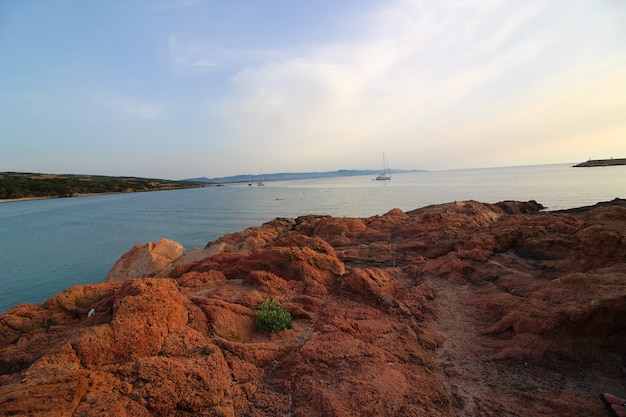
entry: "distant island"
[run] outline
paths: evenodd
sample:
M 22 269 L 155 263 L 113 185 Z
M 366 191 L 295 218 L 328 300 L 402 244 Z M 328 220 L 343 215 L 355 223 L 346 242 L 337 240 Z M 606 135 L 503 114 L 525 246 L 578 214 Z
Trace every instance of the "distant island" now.
M 0 172 L 0 200 L 8 200 L 46 198 L 58 198 L 97 194 L 154 191 L 204 187 L 209 185 L 203 182 L 179 181 L 130 177 L 117 177 L 90 175 L 52 174 L 32 173 Z
M 268 181 L 278 181 L 291 180 L 312 179 L 357 176 L 364 176 L 368 175 L 373 176 L 380 174 L 381 170 L 335 170 L 337 171 L 315 172 L 289 173 L 281 173 L 257 175 L 238 175 L 225 177 L 209 178 L 205 177 L 184 179 L 184 181 L 203 182 L 215 184 L 233 183 L 256 182 L 261 180 Z M 396 173 L 419 172 L 424 170 L 404 170 L 396 169 L 391 171 L 392 174 Z
M 609 166 L 622 165 L 626 165 L 626 158 L 619 158 L 615 159 L 612 158 L 608 159 L 591 160 L 574 165 L 574 167 L 600 167 Z

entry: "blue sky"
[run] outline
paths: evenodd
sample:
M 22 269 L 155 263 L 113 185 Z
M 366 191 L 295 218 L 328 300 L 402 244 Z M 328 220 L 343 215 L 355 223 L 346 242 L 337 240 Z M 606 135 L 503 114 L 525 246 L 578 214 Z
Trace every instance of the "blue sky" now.
M 303 1 L 101 0 L 87 1 L 5 0 L 0 5 L 0 171 L 127 175 L 176 179 L 202 176 L 379 168 L 383 150 L 392 168 L 441 169 L 576 162 L 592 158 L 626 157 L 626 2 L 622 0 L 384 0 Z

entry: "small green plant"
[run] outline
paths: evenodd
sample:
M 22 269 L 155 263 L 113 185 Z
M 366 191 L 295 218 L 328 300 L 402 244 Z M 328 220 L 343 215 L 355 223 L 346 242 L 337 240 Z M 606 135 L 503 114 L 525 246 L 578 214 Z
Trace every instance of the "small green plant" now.
M 259 305 L 257 313 L 256 324 L 257 328 L 267 333 L 275 332 L 280 330 L 293 328 L 292 315 L 283 308 L 283 307 L 276 304 L 271 300 L 267 299 L 263 299 L 262 303 Z

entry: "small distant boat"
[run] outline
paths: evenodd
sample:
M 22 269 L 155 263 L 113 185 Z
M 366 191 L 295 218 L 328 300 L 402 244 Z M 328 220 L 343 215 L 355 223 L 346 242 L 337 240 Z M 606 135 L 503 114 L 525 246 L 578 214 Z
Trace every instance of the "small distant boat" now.
M 260 178 L 257 182 L 257 186 L 263 186 L 265 185 L 264 180 L 264 178 L 262 172 Z
M 386 181 L 391 180 L 390 170 L 389 169 L 384 152 L 383 153 L 383 172 L 375 178 L 375 180 L 380 181 Z

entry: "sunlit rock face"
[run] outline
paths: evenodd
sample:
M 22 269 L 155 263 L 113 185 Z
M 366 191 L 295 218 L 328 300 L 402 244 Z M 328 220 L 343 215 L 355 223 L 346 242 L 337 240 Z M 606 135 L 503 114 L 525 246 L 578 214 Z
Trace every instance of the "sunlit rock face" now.
M 626 201 L 619 200 L 563 212 L 543 212 L 540 203 L 508 201 L 492 205 L 469 201 L 425 207 L 407 213 L 394 209 L 384 215 L 357 219 L 310 215 L 294 219 L 280 219 L 230 235 L 185 254 L 181 245 L 167 239 L 134 247 L 120 258 L 103 283 L 79 286 L 64 290 L 41 305 L 20 304 L 0 316 L 0 415 L 153 416 L 549 416 L 560 415 L 601 416 L 605 413 L 596 399 L 599 391 L 622 393 L 624 377 L 621 359 L 626 352 Z M 284 307 L 294 318 L 294 328 L 268 334 L 255 329 L 256 309 L 268 297 Z
M 120 282 L 130 278 L 148 277 L 152 277 L 162 271 L 184 255 L 184 247 L 178 243 L 164 238 L 155 243 L 150 242 L 145 244 L 139 244 L 135 246 L 118 260 L 105 278 L 105 282 Z

